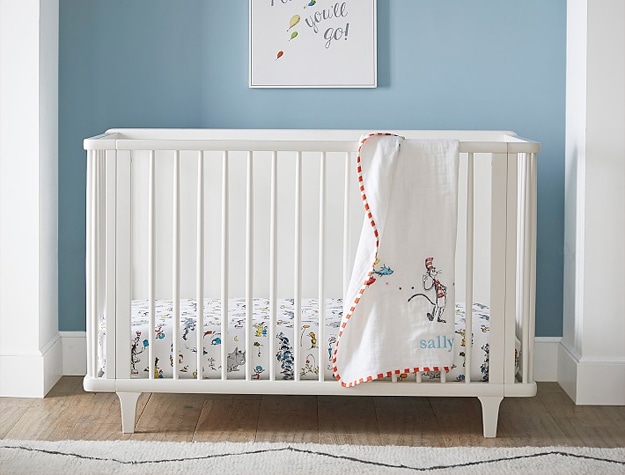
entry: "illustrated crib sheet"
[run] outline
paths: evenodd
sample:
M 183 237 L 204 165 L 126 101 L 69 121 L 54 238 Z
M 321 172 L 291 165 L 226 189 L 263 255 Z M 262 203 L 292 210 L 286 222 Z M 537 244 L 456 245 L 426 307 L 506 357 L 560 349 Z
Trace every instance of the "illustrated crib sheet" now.
M 323 342 L 319 337 L 319 308 L 317 299 L 301 299 L 301 326 L 294 332 L 294 299 L 279 299 L 277 306 L 274 354 L 269 354 L 270 301 L 265 298 L 253 299 L 252 346 L 253 354 L 245 354 L 246 299 L 234 298 L 228 300 L 228 336 L 221 334 L 221 300 L 205 298 L 202 358 L 202 378 L 220 379 L 222 374 L 221 345 L 227 345 L 227 379 L 245 379 L 245 361 L 251 358 L 252 379 L 269 379 L 269 364 L 274 364 L 277 379 L 294 380 L 295 371 L 299 372 L 300 378 L 316 380 L 322 370 L 326 380 L 332 380 L 332 356 L 342 317 L 343 303 L 341 299 L 326 299 Z M 159 300 L 155 302 L 154 355 L 154 378 L 171 378 L 173 366 L 172 341 L 173 304 L 171 300 Z M 180 299 L 180 325 L 178 349 L 178 378 L 196 378 L 197 330 L 196 316 L 197 304 L 196 299 Z M 147 300 L 132 301 L 130 346 L 131 350 L 130 368 L 132 378 L 148 378 L 149 366 L 148 356 L 149 308 Z M 471 361 L 471 381 L 487 381 L 489 368 L 489 340 L 490 322 L 489 307 L 476 303 L 473 307 L 473 338 L 474 352 Z M 457 304 L 455 314 L 455 331 L 453 340 L 420 342 L 415 344 L 436 345 L 454 353 L 454 363 L 446 379 L 462 381 L 464 377 L 466 331 L 464 306 Z M 102 318 L 98 338 L 100 375 L 106 374 L 106 324 Z M 299 345 L 301 365 L 296 369 L 294 358 L 294 344 Z M 423 372 L 423 379 L 439 379 L 440 372 Z

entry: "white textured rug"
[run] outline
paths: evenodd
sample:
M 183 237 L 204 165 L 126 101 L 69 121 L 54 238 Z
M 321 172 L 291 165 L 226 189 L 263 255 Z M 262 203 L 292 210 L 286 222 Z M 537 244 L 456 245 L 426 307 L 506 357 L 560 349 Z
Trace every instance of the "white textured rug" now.
M 0 445 L 0 473 L 4 475 L 15 474 L 188 474 L 317 474 L 393 474 L 416 473 L 465 474 L 621 474 L 625 473 L 625 448 L 611 449 L 564 447 L 487 448 L 477 447 L 448 448 L 410 447 L 384 447 L 333 445 L 269 443 L 196 443 L 113 441 L 108 442 L 66 441 L 53 442 L 35 441 L 1 440 Z

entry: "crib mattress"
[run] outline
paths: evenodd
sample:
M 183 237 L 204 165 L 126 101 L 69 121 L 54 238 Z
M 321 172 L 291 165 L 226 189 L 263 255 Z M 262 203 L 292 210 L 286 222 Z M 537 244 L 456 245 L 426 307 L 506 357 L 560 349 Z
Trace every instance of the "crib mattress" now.
M 246 300 L 240 297 L 228 300 L 228 336 L 221 334 L 221 301 L 217 299 L 204 299 L 204 318 L 202 358 L 202 378 L 219 379 L 222 373 L 221 348 L 225 343 L 227 355 L 226 362 L 228 379 L 245 379 L 245 361 L 251 358 L 252 379 L 269 379 L 269 365 L 274 364 L 276 378 L 290 380 L 298 370 L 301 379 L 318 379 L 319 372 L 323 371 L 326 379 L 332 379 L 332 367 L 331 360 L 341 321 L 343 304 L 341 299 L 327 299 L 325 306 L 325 320 L 323 341 L 319 341 L 318 304 L 317 299 L 302 299 L 300 327 L 294 330 L 294 299 L 279 299 L 277 307 L 274 354 L 269 354 L 270 301 L 265 298 L 253 299 L 253 310 L 251 354 L 247 354 L 245 342 Z M 180 303 L 180 326 L 178 348 L 178 378 L 196 378 L 197 332 L 196 316 L 197 304 L 196 299 L 182 299 Z M 171 300 L 160 300 L 155 303 L 154 353 L 156 378 L 171 378 L 173 369 L 172 338 L 173 305 Z M 131 348 L 131 378 L 148 378 L 149 366 L 148 355 L 149 313 L 147 300 L 132 301 L 130 342 Z M 474 351 L 471 363 L 471 381 L 488 381 L 490 316 L 488 306 L 477 303 L 473 307 L 473 339 Z M 457 303 L 455 315 L 455 335 L 450 349 L 454 354 L 454 363 L 446 379 L 463 381 L 465 357 L 465 311 L 463 305 Z M 106 374 L 106 324 L 102 321 L 98 340 L 100 375 Z M 299 345 L 300 365 L 295 368 L 293 344 Z M 439 372 L 425 372 L 422 379 L 439 379 Z

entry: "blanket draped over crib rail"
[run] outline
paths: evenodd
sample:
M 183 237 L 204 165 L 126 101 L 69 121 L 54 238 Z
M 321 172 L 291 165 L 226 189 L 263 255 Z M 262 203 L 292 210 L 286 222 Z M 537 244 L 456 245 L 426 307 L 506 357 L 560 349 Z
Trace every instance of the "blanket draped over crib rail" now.
M 458 142 L 453 140 L 411 140 L 390 134 L 371 134 L 362 137 L 357 162 L 358 181 L 365 210 L 365 217 L 348 290 L 345 296 L 343 318 L 333 360 L 335 377 L 346 387 L 389 376 L 422 371 L 448 371 L 453 362 L 455 253 L 457 220 Z

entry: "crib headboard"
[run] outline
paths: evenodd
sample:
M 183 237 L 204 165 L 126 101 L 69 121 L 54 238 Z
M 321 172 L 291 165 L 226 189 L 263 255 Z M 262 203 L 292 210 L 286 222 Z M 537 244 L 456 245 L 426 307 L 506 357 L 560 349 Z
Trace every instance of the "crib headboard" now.
M 372 131 L 341 130 L 161 129 L 113 129 L 83 142 L 88 154 L 87 238 L 88 314 L 95 317 L 110 308 L 122 311 L 132 299 L 247 296 L 284 297 L 341 297 L 347 285 L 364 215 L 357 183 L 355 162 L 360 136 Z M 428 131 L 400 130 L 392 132 L 410 139 L 459 139 L 461 155 L 459 189 L 460 198 L 455 281 L 457 299 L 468 303 L 478 301 L 489 304 L 494 315 L 510 314 L 517 319 L 529 319 L 533 311 L 536 213 L 536 158 L 540 145 L 509 132 L 487 131 Z M 490 279 L 490 275 L 506 275 L 506 280 Z M 520 337 L 529 344 L 529 333 Z M 490 330 L 496 333 L 498 322 Z

